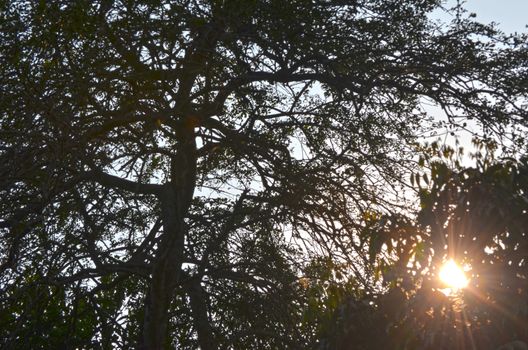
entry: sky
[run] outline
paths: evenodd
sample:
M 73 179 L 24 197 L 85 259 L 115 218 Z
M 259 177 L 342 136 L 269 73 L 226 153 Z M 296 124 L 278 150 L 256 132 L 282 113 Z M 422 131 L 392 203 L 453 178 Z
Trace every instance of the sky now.
M 528 0 L 466 0 L 463 6 L 471 13 L 476 13 L 476 21 L 487 24 L 493 22 L 497 23 L 499 28 L 506 33 L 521 32 L 528 33 Z M 471 141 L 472 137 L 468 134 L 460 133 L 457 136 L 461 146 L 470 151 L 474 151 Z M 437 18 L 446 21 L 451 20 L 442 12 L 437 12 L 433 14 L 432 18 Z M 447 134 L 442 138 L 445 143 L 455 147 L 454 139 Z M 434 115 L 440 115 L 444 114 L 439 109 L 432 107 L 427 107 L 427 110 Z M 444 6 L 448 8 L 457 3 L 456 0 L 448 0 Z M 434 139 L 428 139 L 429 142 Z M 478 130 L 478 127 L 473 128 Z
M 516 31 L 519 32 L 528 32 L 527 24 L 528 26 L 528 0 L 467 0 L 465 6 L 469 11 L 474 13 L 477 15 L 476 19 L 484 23 L 496 22 L 500 24 L 499 26 L 503 31 L 511 33 Z

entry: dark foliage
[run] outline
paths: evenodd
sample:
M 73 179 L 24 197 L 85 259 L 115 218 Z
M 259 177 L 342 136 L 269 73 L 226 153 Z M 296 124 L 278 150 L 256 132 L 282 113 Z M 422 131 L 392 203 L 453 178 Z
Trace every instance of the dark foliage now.
M 432 183 L 420 190 L 421 206 L 416 225 L 409 225 L 401 218 L 391 227 L 387 225 L 380 231 L 385 240 L 392 240 L 396 246 L 405 246 L 404 250 L 392 264 L 386 264 L 384 273 L 387 292 L 368 299 L 349 298 L 336 310 L 332 325 L 326 329 L 328 348 L 347 349 L 376 349 L 383 348 L 406 349 L 526 349 L 528 342 L 528 247 L 527 240 L 528 198 L 528 164 L 525 158 L 520 160 L 509 159 L 495 160 L 489 152 L 486 157 L 477 152 L 478 166 L 465 168 L 435 159 L 430 164 Z M 446 285 L 438 279 L 438 269 L 446 259 L 456 260 L 459 264 L 469 266 L 469 285 L 456 293 L 445 294 Z M 481 151 L 485 144 L 479 143 Z

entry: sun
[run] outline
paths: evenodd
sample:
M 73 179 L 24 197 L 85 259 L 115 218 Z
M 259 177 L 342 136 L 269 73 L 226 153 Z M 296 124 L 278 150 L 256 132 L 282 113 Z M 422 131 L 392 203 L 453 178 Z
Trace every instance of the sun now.
M 469 281 L 466 276 L 462 268 L 459 267 L 452 259 L 444 263 L 440 270 L 439 275 L 440 280 L 446 284 L 449 288 L 455 291 L 465 288 L 468 285 Z

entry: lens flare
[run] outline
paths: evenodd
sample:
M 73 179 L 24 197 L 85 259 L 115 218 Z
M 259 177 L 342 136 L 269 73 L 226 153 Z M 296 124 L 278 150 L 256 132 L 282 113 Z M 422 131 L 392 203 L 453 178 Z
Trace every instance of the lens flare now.
M 449 260 L 442 266 L 440 270 L 439 275 L 440 280 L 444 283 L 450 288 L 456 291 L 457 290 L 464 288 L 468 285 L 469 282 L 464 272 L 453 260 Z

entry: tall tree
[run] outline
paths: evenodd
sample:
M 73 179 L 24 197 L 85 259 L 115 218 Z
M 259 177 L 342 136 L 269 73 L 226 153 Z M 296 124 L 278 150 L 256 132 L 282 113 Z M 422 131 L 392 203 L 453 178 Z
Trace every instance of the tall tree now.
M 33 1 L 12 0 L 3 2 L 0 23 L 0 117 L 1 275 L 2 341 L 5 346 L 133 347 L 158 349 L 175 345 L 181 348 L 265 348 L 313 346 L 322 318 L 310 316 L 310 304 L 322 298 L 331 310 L 341 287 L 365 294 L 374 288 L 368 249 L 359 234 L 371 220 L 372 208 L 395 212 L 405 207 L 401 195 L 414 154 L 415 140 L 436 125 L 422 104 L 429 100 L 441 107 L 451 128 L 464 127 L 464 119 L 477 119 L 487 131 L 513 131 L 526 125 L 527 62 L 526 36 L 505 36 L 492 27 L 473 22 L 460 7 L 447 11 L 455 19 L 444 26 L 430 19 L 433 10 L 442 8 L 440 0 L 388 0 L 200 1 Z M 46 337 L 33 338 L 34 329 L 43 329 Z

